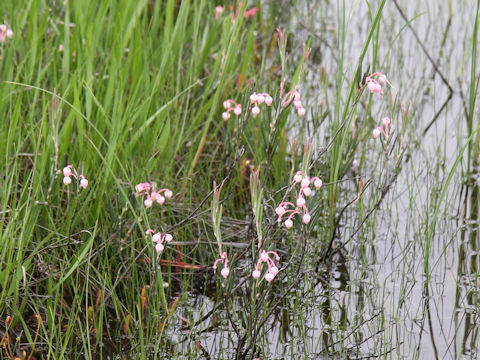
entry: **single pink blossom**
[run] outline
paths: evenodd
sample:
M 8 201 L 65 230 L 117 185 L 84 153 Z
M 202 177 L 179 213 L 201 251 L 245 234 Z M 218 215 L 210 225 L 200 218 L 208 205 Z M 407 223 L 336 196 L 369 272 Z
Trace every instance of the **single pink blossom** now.
M 228 257 L 226 252 L 223 252 L 218 259 L 214 262 L 213 267 L 215 273 L 219 262 L 223 264 L 223 267 L 221 271 L 221 275 L 225 278 L 227 278 L 230 272 L 229 270 L 228 263 Z
M 221 14 L 223 11 L 223 7 L 219 5 L 220 6 L 216 6 L 215 10 L 216 14 L 216 19 L 218 19 L 221 15 Z

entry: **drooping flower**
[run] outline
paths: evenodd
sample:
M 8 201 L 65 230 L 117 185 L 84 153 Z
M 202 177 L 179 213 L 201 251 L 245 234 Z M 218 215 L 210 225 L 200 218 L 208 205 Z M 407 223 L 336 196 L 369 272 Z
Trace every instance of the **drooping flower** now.
M 275 277 L 278 274 L 279 270 L 277 266 L 280 264 L 280 257 L 276 252 L 272 251 L 268 251 L 262 250 L 260 253 L 255 269 L 252 273 L 252 278 L 257 279 L 260 277 L 261 273 L 260 269 L 263 262 L 267 263 L 268 269 L 267 274 L 266 272 L 265 278 L 267 282 L 271 282 Z M 271 254 L 274 257 L 277 263 L 270 257 Z
M 71 165 L 67 165 L 67 166 L 63 168 L 62 172 L 64 177 L 63 178 L 63 183 L 68 186 L 72 183 L 72 181 L 71 176 L 80 181 L 79 182 L 80 186 L 84 189 L 86 189 L 89 183 L 88 181 L 83 174 L 78 174 L 77 170 Z
M 251 111 L 253 116 L 257 116 L 260 112 L 260 110 L 259 105 L 264 103 L 268 106 L 269 106 L 273 103 L 273 99 L 271 95 L 267 93 L 257 93 L 255 92 L 250 95 L 250 101 L 253 105 L 253 106 Z
M 4 43 L 7 38 L 9 39 L 13 38 L 14 33 L 13 33 L 12 29 L 11 29 L 4 24 L 0 24 L 0 43 Z
M 390 135 L 390 129 L 389 124 L 390 126 L 391 121 L 389 117 L 385 117 L 382 119 L 382 123 L 383 127 L 381 126 L 379 126 L 372 131 L 372 136 L 375 138 L 379 137 L 382 133 L 386 139 L 388 139 Z
M 142 195 L 144 193 L 148 196 L 144 201 L 144 205 L 148 208 L 152 207 L 154 202 L 156 202 L 160 205 L 164 204 L 166 198 L 170 199 L 173 195 L 173 192 L 167 188 L 163 188 L 157 191 L 155 189 L 154 185 L 147 182 L 136 184 L 135 188 L 137 197 Z
M 312 196 L 312 189 L 309 187 L 313 184 L 316 189 L 320 189 L 323 185 L 322 180 L 318 177 L 311 178 L 308 176 L 303 176 L 302 171 L 297 171 L 294 177 L 295 183 L 300 184 L 300 189 L 297 195 L 295 206 L 292 202 L 285 201 L 281 203 L 276 207 L 275 212 L 279 218 L 277 220 L 280 224 L 284 215 L 288 214 L 288 216 L 284 223 L 285 227 L 289 229 L 293 227 L 293 217 L 297 214 L 302 214 L 302 222 L 307 225 L 311 219 L 311 215 L 309 214 L 309 210 L 306 204 L 306 198 Z
M 230 112 L 233 112 L 238 117 L 241 113 L 242 109 L 241 104 L 236 103 L 234 100 L 230 99 L 223 101 L 223 106 L 226 110 L 226 111 L 222 113 L 222 118 L 227 121 L 230 117 Z
M 164 240 L 168 243 L 173 240 L 173 236 L 171 234 L 167 233 L 163 234 L 163 236 L 161 232 L 154 233 L 156 232 L 152 229 L 148 229 L 146 232 L 146 235 L 151 234 L 149 233 L 153 234 L 152 236 L 152 240 L 156 245 L 155 244 L 155 249 L 158 255 L 159 255 L 163 252 L 164 248 Z
M 301 102 L 300 98 L 300 94 L 297 89 L 296 87 L 294 90 L 288 92 L 284 97 L 281 104 L 284 107 L 288 106 L 289 104 L 293 102 L 293 104 L 296 109 L 299 116 L 304 116 L 306 112 L 306 111 Z
M 366 77 L 365 82 L 369 91 L 372 93 L 379 93 L 381 96 L 384 93 L 381 84 L 389 83 L 386 77 L 383 73 L 379 72 L 376 72 Z M 378 81 L 374 78 L 377 77 Z
M 215 273 L 217 268 L 218 263 L 222 263 L 223 265 L 223 267 L 221 271 L 221 275 L 225 278 L 227 278 L 230 272 L 228 265 L 228 257 L 226 252 L 223 252 L 220 256 L 220 258 L 215 261 L 213 265 L 213 269 Z

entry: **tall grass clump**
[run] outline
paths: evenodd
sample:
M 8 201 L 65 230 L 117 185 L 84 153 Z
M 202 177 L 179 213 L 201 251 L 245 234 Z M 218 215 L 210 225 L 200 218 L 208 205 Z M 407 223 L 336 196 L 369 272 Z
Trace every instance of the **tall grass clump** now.
M 329 313 L 335 293 L 329 286 L 329 275 L 346 257 L 346 247 L 357 238 L 366 255 L 366 224 L 375 224 L 378 208 L 397 179 L 407 146 L 403 140 L 411 118 L 388 76 L 383 73 L 379 55 L 385 0 L 369 4 L 368 25 L 354 66 L 346 59 L 348 15 L 345 2 L 337 1 L 336 64 L 322 74 L 321 90 L 304 86 L 316 54 L 312 50 L 313 37 L 297 44 L 292 33 L 279 27 L 275 18 L 266 16 L 273 6 L 260 1 L 216 4 L 208 0 L 19 1 L 0 4 L 0 19 L 6 22 L 0 42 L 0 67 L 1 161 L 0 327 L 4 358 L 112 358 L 124 353 L 140 358 L 209 358 L 210 345 L 215 347 L 215 357 L 229 359 L 268 358 L 272 333 L 301 340 L 306 349 L 307 320 L 303 311 L 307 299 L 321 292 L 324 325 L 330 328 L 318 338 L 317 355 L 343 357 L 355 352 L 346 345 L 350 327 L 359 328 L 367 321 L 359 316 L 354 325 Z M 477 85 L 471 88 L 468 149 L 474 159 L 479 147 L 469 148 L 477 131 L 472 126 Z M 435 227 L 436 211 L 425 244 L 425 271 L 428 284 L 428 249 Z M 347 230 L 341 225 L 352 212 L 356 216 L 354 228 Z M 323 105 L 312 103 L 312 98 L 325 96 Z M 371 152 L 378 160 L 371 166 L 367 163 Z M 476 29 L 471 50 L 476 54 Z

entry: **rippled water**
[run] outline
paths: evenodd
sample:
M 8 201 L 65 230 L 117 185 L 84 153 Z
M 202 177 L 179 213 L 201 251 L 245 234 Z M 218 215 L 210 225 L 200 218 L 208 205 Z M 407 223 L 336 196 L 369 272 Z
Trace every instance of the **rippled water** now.
M 405 154 L 400 163 L 401 172 L 375 214 L 369 218 L 358 233 L 353 235 L 366 211 L 379 198 L 373 185 L 359 205 L 348 208 L 344 216 L 338 242 L 344 242 L 351 238 L 344 250 L 336 255 L 332 266 L 320 266 L 305 270 L 308 280 L 302 290 L 292 294 L 291 305 L 285 305 L 285 312 L 274 316 L 272 324 L 260 345 L 271 352 L 267 359 L 310 358 L 465 359 L 480 359 L 479 319 L 480 299 L 478 216 L 478 176 L 468 174 L 466 156 L 457 170 L 442 202 L 429 252 L 429 279 L 426 290 L 425 257 L 427 234 L 431 226 L 436 203 L 450 171 L 467 137 L 465 107 L 467 102 L 470 74 L 470 42 L 474 19 L 475 5 L 473 1 L 398 1 L 417 36 L 409 29 L 393 1 L 386 1 L 379 37 L 378 70 L 386 73 L 393 86 L 391 90 L 392 98 L 399 97 L 405 106 L 410 103 L 411 124 L 401 124 L 400 115 L 392 121 L 398 132 L 403 127 L 402 137 Z M 340 10 L 335 2 L 304 0 L 294 7 L 288 2 L 278 2 L 273 9 L 267 1 L 265 14 L 276 12 L 281 23 L 292 35 L 292 50 L 301 53 L 301 44 L 311 37 L 313 51 L 302 90 L 308 94 L 307 107 L 318 111 L 333 106 L 336 96 L 334 86 L 338 35 L 337 17 Z M 345 11 L 347 15 L 345 48 L 344 75 L 348 81 L 353 77 L 356 63 L 376 4 L 369 9 L 366 2 L 347 1 Z M 230 330 L 206 327 L 197 331 L 199 344 L 214 358 L 233 358 L 232 344 L 237 340 Z M 358 173 L 379 183 L 385 171 L 392 169 L 392 162 L 379 161 L 382 150 L 378 145 L 376 151 L 370 151 Z M 200 294 L 185 311 L 188 318 L 200 318 L 212 309 L 214 301 Z M 372 113 L 378 113 L 378 120 L 389 111 L 387 100 L 373 103 Z M 325 122 L 314 136 L 316 146 L 321 146 L 330 129 Z M 326 71 L 330 86 L 324 91 L 319 86 L 322 71 Z M 355 192 L 355 182 L 345 183 L 345 200 L 351 200 L 348 190 Z M 373 54 L 368 53 L 364 63 L 365 70 Z M 453 90 L 452 99 L 442 75 Z M 434 68 L 428 56 L 435 62 L 442 76 Z

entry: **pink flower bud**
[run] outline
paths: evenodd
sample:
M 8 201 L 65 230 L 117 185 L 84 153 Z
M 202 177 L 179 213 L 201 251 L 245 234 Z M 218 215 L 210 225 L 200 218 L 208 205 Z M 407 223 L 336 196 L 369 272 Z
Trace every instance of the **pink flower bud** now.
M 375 128 L 372 132 L 372 136 L 375 138 L 379 137 L 381 133 L 381 132 L 379 128 Z
M 159 255 L 163 252 L 164 248 L 164 245 L 160 243 L 157 243 L 155 247 L 155 249 L 158 255 Z
M 223 11 L 223 7 L 221 6 L 217 6 L 215 9 L 216 15 L 216 19 L 218 19 Z
M 222 117 L 224 120 L 228 120 L 230 118 L 230 114 L 228 112 L 224 112 L 222 113 Z
M 9 28 L 6 32 L 6 37 L 8 38 L 12 38 L 13 36 L 14 35 L 12 30 L 10 29 Z
M 162 242 L 161 241 L 161 234 L 159 233 L 155 233 L 152 237 L 152 241 L 156 243 Z
M 323 183 L 321 179 L 317 178 L 316 180 L 315 178 L 314 184 L 315 188 L 319 189 L 320 188 L 322 187 Z
M 70 177 L 69 176 L 65 176 L 63 179 L 63 183 L 68 186 L 69 185 L 70 185 L 72 181 Z
M 144 202 L 145 207 L 150 208 L 153 204 L 153 202 L 151 198 L 147 198 Z
M 299 101 L 300 99 L 300 95 L 298 91 L 295 91 L 294 94 L 294 99 Z
M 312 217 L 308 214 L 304 214 L 302 218 L 302 220 L 304 224 L 308 224 L 310 222 L 311 218 Z
M 377 92 L 377 84 L 375 83 L 376 82 L 370 81 L 367 86 L 369 91 L 373 93 L 373 92 Z
M 295 174 L 294 179 L 294 180 L 296 183 L 300 183 L 302 180 L 302 173 L 303 172 L 299 171 Z
M 230 107 L 230 102 L 231 101 L 227 100 L 223 102 L 223 106 L 225 109 L 229 109 Z
M 168 242 L 172 241 L 173 240 L 173 236 L 172 235 L 167 233 L 166 235 L 165 233 L 165 241 Z
M 303 107 L 301 101 L 299 100 L 294 100 L 293 102 L 293 106 L 294 105 L 296 109 L 298 109 L 302 107 Z
M 279 206 L 275 209 L 275 213 L 280 217 L 284 214 L 286 210 L 285 209 L 283 206 Z
M 310 185 L 310 181 L 309 177 L 304 177 L 301 182 L 301 188 L 305 188 L 309 186 Z
M 237 105 L 234 109 L 234 111 L 233 109 L 235 115 L 238 116 L 241 114 L 241 105 Z
M 308 187 L 304 188 L 303 189 L 303 196 L 304 194 L 307 198 L 308 197 L 312 194 L 312 190 Z
M 277 275 L 279 271 L 278 267 L 274 266 L 272 266 L 269 271 L 273 276 L 276 276 Z
M 274 275 L 269 272 L 265 275 L 265 279 L 267 282 L 271 282 L 274 278 L 276 276 Z
M 221 275 L 225 278 L 227 278 L 229 274 L 229 269 L 228 267 L 224 267 L 221 271 Z
M 272 97 L 268 95 L 268 96 L 265 97 L 265 103 L 268 107 L 269 106 L 273 103 L 273 99 Z
M 258 94 L 254 93 L 250 96 L 250 101 L 253 103 L 257 102 L 257 95 Z
M 60 44 L 58 50 L 60 51 L 58 52 L 63 52 L 64 46 L 63 44 Z
M 300 116 L 304 116 L 306 112 L 305 108 L 302 107 L 297 109 L 297 114 Z
M 264 262 L 268 261 L 269 257 L 266 251 L 262 251 L 260 255 L 260 260 Z
M 252 273 L 252 277 L 255 279 L 258 279 L 259 278 L 261 274 L 259 270 L 254 270 Z
M 258 115 L 260 111 L 259 107 L 255 105 L 252 109 L 252 114 L 253 116 L 257 116 Z
M 385 75 L 383 74 L 381 74 L 378 79 L 382 84 L 385 84 L 387 81 L 387 79 Z
M 72 172 L 71 167 L 67 166 L 68 167 L 64 167 L 62 171 L 64 176 L 66 176 L 67 177 L 72 175 Z
M 165 194 L 165 197 L 169 199 L 173 196 L 173 192 L 171 190 L 167 189 L 164 194 Z
M 293 226 L 293 221 L 291 219 L 287 219 L 285 222 L 285 227 L 289 229 L 290 228 Z
M 301 207 L 305 205 L 306 201 L 305 200 L 302 196 L 299 196 L 296 201 L 297 206 Z
M 88 185 L 88 180 L 86 178 L 82 178 L 80 182 L 80 186 L 84 189 L 86 189 Z
M 391 122 L 389 118 L 390 117 L 384 117 L 382 120 L 382 124 L 387 127 L 390 123 Z
M 256 98 L 258 103 L 260 104 L 264 102 L 265 100 L 265 99 L 264 95 L 260 94 L 257 94 Z
M 164 204 L 165 200 L 165 197 L 161 195 L 157 194 L 156 201 L 159 205 L 160 205 Z

